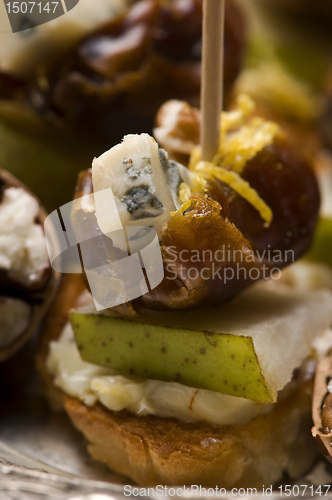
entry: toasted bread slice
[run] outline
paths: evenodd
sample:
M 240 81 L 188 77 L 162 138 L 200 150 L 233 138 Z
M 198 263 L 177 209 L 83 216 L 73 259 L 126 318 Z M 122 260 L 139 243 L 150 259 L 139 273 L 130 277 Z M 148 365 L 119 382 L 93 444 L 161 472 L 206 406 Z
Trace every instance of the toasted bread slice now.
M 139 417 L 126 411 L 113 412 L 98 404 L 90 408 L 78 400 L 67 396 L 53 386 L 52 378 L 47 371 L 46 364 L 49 342 L 57 338 L 67 320 L 68 312 L 84 288 L 79 278 L 71 276 L 64 281 L 57 299 L 46 321 L 37 358 L 37 363 L 47 395 L 54 407 L 63 407 L 77 429 L 83 433 L 88 442 L 88 450 L 93 458 L 108 465 L 111 469 L 130 478 L 140 485 L 176 484 L 193 484 L 212 487 L 260 487 L 270 485 L 279 480 L 285 472 L 292 477 L 298 477 L 310 468 L 317 456 L 317 451 L 310 433 L 311 419 L 312 380 L 300 375 L 282 393 L 274 408 L 270 413 L 258 416 L 245 425 L 216 427 L 205 423 L 190 423 L 153 416 Z

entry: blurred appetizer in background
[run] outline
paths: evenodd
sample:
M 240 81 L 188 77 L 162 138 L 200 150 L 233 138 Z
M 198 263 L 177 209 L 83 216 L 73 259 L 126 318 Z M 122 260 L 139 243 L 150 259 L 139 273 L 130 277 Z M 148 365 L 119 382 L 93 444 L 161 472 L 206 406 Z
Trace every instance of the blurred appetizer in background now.
M 5 360 L 18 350 L 38 329 L 54 297 L 58 279 L 56 274 L 51 270 L 45 243 L 43 224 L 47 215 L 34 195 L 19 181 L 6 171 L 0 169 L 0 362 Z
M 13 95 L 21 95 L 45 118 L 58 125 L 86 131 L 106 140 L 107 145 L 118 142 L 126 132 L 151 132 L 154 116 L 159 106 L 170 97 L 198 100 L 200 88 L 202 12 L 202 0 L 192 0 L 164 2 L 156 0 L 142 0 L 134 4 L 132 8 L 109 20 L 80 41 L 75 47 L 59 57 L 51 57 L 35 67 L 33 72 L 18 93 L 13 85 Z M 243 17 L 233 0 L 226 1 L 225 53 L 225 92 L 227 96 L 240 69 L 244 51 L 245 30 Z
M 283 273 L 283 277 L 288 279 L 294 284 L 304 287 L 329 285 L 331 281 L 330 270 L 331 265 L 332 225 L 331 195 L 332 159 L 330 151 L 332 143 L 331 110 L 329 92 L 330 84 L 331 50 L 331 41 L 328 31 L 323 29 L 321 23 L 302 22 L 301 16 L 287 16 L 271 7 L 277 3 L 257 0 L 250 3 L 240 2 L 245 10 L 249 30 L 247 56 L 243 68 L 236 82 L 233 94 L 235 99 L 241 92 L 248 93 L 256 102 L 256 114 L 270 120 L 278 122 L 286 132 L 289 141 L 295 149 L 299 150 L 313 164 L 318 180 L 323 203 L 320 212 L 320 217 L 309 253 L 305 255 L 305 262 L 292 266 Z M 316 10 L 316 4 L 311 7 Z
M 288 138 L 295 148 L 299 148 L 311 161 L 319 163 L 321 155 L 326 143 L 328 120 L 325 120 L 325 131 L 322 125 L 322 117 L 327 116 L 326 89 L 328 76 L 331 63 L 331 39 L 328 30 L 320 23 L 310 22 L 315 16 L 311 15 L 308 23 L 300 15 L 286 16 L 284 11 L 294 5 L 309 6 L 309 2 L 276 0 L 271 2 L 264 0 L 255 0 L 248 2 L 240 1 L 241 6 L 245 12 L 248 28 L 247 51 L 243 69 L 235 85 L 234 94 L 247 93 L 255 100 L 258 114 L 268 119 L 278 121 L 287 132 Z M 310 3 L 312 9 L 318 12 L 320 7 L 317 3 Z M 274 7 L 285 5 L 285 10 Z
M 317 154 L 322 147 L 322 143 L 318 124 L 325 107 L 324 100 L 326 81 L 331 61 L 330 50 L 331 45 L 328 34 L 323 29 L 293 20 L 272 8 L 275 3 L 283 4 L 283 1 L 269 2 L 262 0 L 255 0 L 249 3 L 240 0 L 241 5 L 245 11 L 249 34 L 247 45 L 248 49 L 242 71 L 236 83 L 234 94 L 247 93 L 255 100 L 258 114 L 266 118 L 278 121 L 287 132 L 288 137 L 293 143 L 296 148 L 300 147 L 302 151 L 312 157 Z
M 291 73 L 277 58 L 273 57 L 263 60 L 254 65 L 243 69 L 236 83 L 233 93 L 234 97 L 242 93 L 248 94 L 256 103 L 256 114 L 270 120 L 277 120 L 287 134 L 288 139 L 295 149 L 300 148 L 303 154 L 313 158 L 319 153 L 322 147 L 322 143 L 318 128 L 319 121 L 323 113 L 324 105 L 323 93 L 304 80 Z
M 113 144 L 119 142 L 125 133 L 139 131 L 152 132 L 154 115 L 161 104 L 170 97 L 187 98 L 197 102 L 199 96 L 200 78 L 202 0 L 145 1 L 131 2 L 116 0 L 101 0 L 92 9 L 90 0 L 82 0 L 70 13 L 44 25 L 15 35 L 1 34 L 0 83 L 0 164 L 19 178 L 36 193 L 49 212 L 71 200 L 78 172 L 89 167 L 93 156 L 99 155 Z M 240 69 L 245 47 L 245 20 L 239 9 L 232 0 L 227 0 L 225 69 L 227 94 Z M 83 130 L 88 131 L 82 141 Z
M 88 167 L 91 162 L 92 153 L 87 144 L 73 134 L 69 135 L 48 124 L 22 100 L 13 100 L 13 95 L 22 91 L 30 80 L 36 78 L 37 68 L 55 58 L 60 58 L 76 47 L 79 41 L 106 21 L 112 19 L 130 6 L 131 2 L 123 0 L 97 0 L 92 3 L 88 0 L 80 0 L 79 4 L 65 15 L 37 27 L 27 29 L 18 33 L 11 33 L 4 4 L 1 11 L 0 22 L 1 30 L 0 39 L 0 165 L 21 180 L 38 196 L 46 210 L 50 211 L 67 202 L 72 196 L 78 172 L 84 164 Z M 26 22 L 28 18 L 22 14 L 22 22 Z M 8 26 L 2 24 L 7 19 Z
M 4 17 L 2 21 L 0 37 L 0 68 L 2 73 L 23 82 L 34 76 L 37 66 L 49 59 L 56 57 L 72 48 L 85 36 L 97 28 L 96 27 L 118 15 L 132 4 L 135 0 L 95 0 L 93 4 L 88 0 L 80 0 L 75 10 L 71 10 L 64 15 L 38 26 L 30 26 L 35 19 L 31 15 L 31 23 L 29 27 L 29 12 L 17 14 L 21 17 L 22 27 L 21 31 L 12 34 L 7 19 L 7 27 L 5 21 L 7 17 L 3 6 L 1 13 Z
M 321 117 L 320 126 L 320 130 L 324 146 L 331 152 L 332 150 L 332 63 L 330 67 L 329 73 L 326 79 L 326 92 L 324 96 L 324 110 Z

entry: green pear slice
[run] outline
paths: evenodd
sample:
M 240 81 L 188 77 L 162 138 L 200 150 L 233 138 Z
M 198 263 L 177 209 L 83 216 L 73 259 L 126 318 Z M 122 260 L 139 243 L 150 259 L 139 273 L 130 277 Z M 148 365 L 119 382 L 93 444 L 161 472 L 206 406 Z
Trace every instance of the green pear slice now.
M 317 334 L 329 327 L 332 321 L 332 294 L 327 291 L 301 293 L 279 287 L 273 290 L 262 286 L 256 286 L 221 306 L 192 311 L 188 310 L 171 313 L 150 311 L 139 321 L 130 321 L 116 317 L 99 315 L 83 311 L 71 311 L 70 316 L 80 354 L 85 361 L 108 367 L 124 374 L 168 381 L 177 381 L 189 386 L 211 390 L 262 402 L 276 401 L 277 394 L 291 379 L 293 371 L 311 353 L 311 342 Z
M 211 333 L 194 330 L 156 325 L 144 324 L 104 316 L 88 315 L 73 312 L 71 318 L 80 352 L 83 359 L 93 363 L 110 367 L 122 373 L 137 375 L 142 377 L 170 381 L 176 381 L 187 385 L 240 396 L 260 401 L 272 401 L 260 368 L 253 346 L 252 339 L 239 336 Z

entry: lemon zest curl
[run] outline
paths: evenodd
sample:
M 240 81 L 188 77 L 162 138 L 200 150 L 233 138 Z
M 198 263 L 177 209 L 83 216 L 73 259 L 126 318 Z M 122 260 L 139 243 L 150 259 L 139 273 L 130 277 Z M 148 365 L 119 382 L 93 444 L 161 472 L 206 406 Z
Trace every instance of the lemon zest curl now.
M 211 162 L 201 162 L 201 146 L 194 148 L 191 154 L 188 167 L 191 172 L 199 175 L 206 180 L 219 179 L 229 186 L 252 205 L 259 213 L 268 228 L 273 218 L 272 210 L 259 195 L 255 189 L 251 188 L 248 182 L 240 177 L 247 163 L 251 160 L 262 150 L 273 142 L 275 138 L 280 132 L 280 127 L 275 123 L 256 117 L 252 118 L 247 124 L 243 124 L 255 110 L 255 104 L 248 95 L 239 95 L 237 101 L 237 107 L 234 111 L 222 113 L 220 147 L 218 152 Z
M 182 204 L 180 208 L 176 211 L 175 212 L 171 212 L 171 216 L 174 216 L 178 214 L 183 214 L 191 205 L 191 198 L 190 200 L 191 195 L 191 191 L 189 187 L 186 183 L 182 182 L 180 186 L 179 193 L 179 197 Z

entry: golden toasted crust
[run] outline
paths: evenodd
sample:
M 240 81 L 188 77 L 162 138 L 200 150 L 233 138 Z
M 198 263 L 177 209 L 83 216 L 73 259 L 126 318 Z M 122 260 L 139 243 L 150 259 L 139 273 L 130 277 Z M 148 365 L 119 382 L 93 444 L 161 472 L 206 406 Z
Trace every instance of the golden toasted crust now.
M 272 484 L 279 480 L 285 471 L 292 477 L 299 476 L 310 468 L 317 455 L 317 451 L 313 440 L 310 435 L 312 381 L 304 381 L 300 378 L 278 402 L 271 413 L 257 417 L 245 425 L 216 427 L 203 423 L 187 423 L 176 420 L 152 416 L 138 417 L 125 411 L 113 412 L 98 404 L 92 407 L 88 407 L 76 399 L 68 397 L 56 389 L 57 395 L 76 428 L 82 432 L 87 439 L 89 452 L 94 459 L 104 463 L 117 472 L 129 477 L 140 485 L 175 484 L 195 484 L 204 486 L 235 487 L 260 487 Z M 63 314 L 62 308 L 70 309 L 75 300 L 74 294 L 80 290 L 79 286 L 67 279 L 63 286 L 46 327 L 38 357 L 38 366 L 49 394 L 54 393 L 51 379 L 45 368 L 48 342 L 56 337 L 66 320 L 67 314 Z
M 64 398 L 65 408 L 75 427 L 83 433 L 89 442 L 88 449 L 93 458 L 106 464 L 114 470 L 133 479 L 137 484 L 146 485 L 169 484 L 196 484 L 204 486 L 234 487 L 260 487 L 264 484 L 272 484 L 279 480 L 285 470 L 294 478 L 305 472 L 312 464 L 317 454 L 313 441 L 310 437 L 310 413 L 311 387 L 307 386 L 298 391 L 292 391 L 270 414 L 259 416 L 246 425 L 216 427 L 201 423 L 189 424 L 173 419 L 166 419 L 152 416 L 146 417 L 138 417 L 127 412 L 112 413 L 100 405 L 89 408 L 78 401 L 68 397 Z

